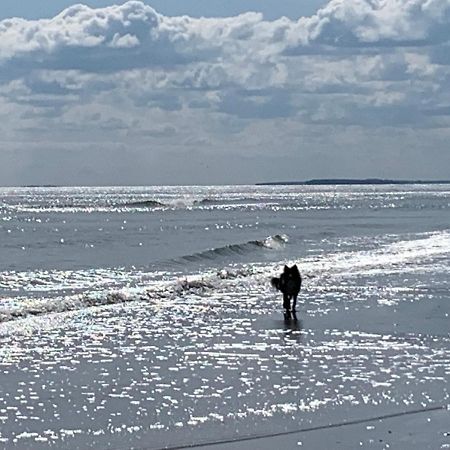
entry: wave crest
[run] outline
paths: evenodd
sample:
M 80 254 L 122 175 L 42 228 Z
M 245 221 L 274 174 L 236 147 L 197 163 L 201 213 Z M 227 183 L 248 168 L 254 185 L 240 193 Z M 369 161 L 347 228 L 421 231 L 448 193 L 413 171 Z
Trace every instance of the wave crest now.
M 253 252 L 259 249 L 264 249 L 277 250 L 282 248 L 288 241 L 288 236 L 283 234 L 279 234 L 270 236 L 262 240 L 252 240 L 239 244 L 232 244 L 207 250 L 202 252 L 186 255 L 178 259 L 178 261 L 197 262 L 204 260 L 211 260 L 238 255 L 245 255 Z

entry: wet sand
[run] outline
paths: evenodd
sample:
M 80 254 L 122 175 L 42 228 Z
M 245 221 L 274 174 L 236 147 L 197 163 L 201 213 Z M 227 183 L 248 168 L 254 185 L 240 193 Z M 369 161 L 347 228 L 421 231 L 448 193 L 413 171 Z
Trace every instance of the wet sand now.
M 249 440 L 213 445 L 208 445 L 194 448 L 201 448 L 205 450 L 232 450 L 243 449 L 254 450 L 297 449 L 322 450 L 327 448 L 338 450 L 363 449 L 394 449 L 429 450 L 450 448 L 450 411 L 441 409 L 440 410 L 406 413 L 395 417 L 375 420 L 368 420 L 358 424 L 332 426 L 328 428 L 321 428 L 314 430 L 306 430 L 282 436 L 257 438 Z
M 399 293 L 396 302 L 380 302 L 376 291 L 362 299 L 356 295 L 342 299 L 323 292 L 311 281 L 302 294 L 296 319 L 285 317 L 281 309 L 281 298 L 256 276 L 237 280 L 232 290 L 229 282 L 222 290 L 207 291 L 201 288 L 181 298 L 135 302 L 14 321 L 1 325 L 0 420 L 0 445 L 4 448 L 112 448 L 116 449 L 177 447 L 254 436 L 263 436 L 314 428 L 318 430 L 213 448 L 297 448 L 301 441 L 305 448 L 358 448 L 372 446 L 377 448 L 441 448 L 450 445 L 449 410 L 429 411 L 423 414 L 400 415 L 405 412 L 445 407 L 449 404 L 450 342 L 448 331 L 449 304 L 446 292 L 430 296 Z M 362 420 L 370 421 L 343 427 L 326 428 L 332 424 Z M 371 422 L 372 417 L 400 414 L 394 418 Z

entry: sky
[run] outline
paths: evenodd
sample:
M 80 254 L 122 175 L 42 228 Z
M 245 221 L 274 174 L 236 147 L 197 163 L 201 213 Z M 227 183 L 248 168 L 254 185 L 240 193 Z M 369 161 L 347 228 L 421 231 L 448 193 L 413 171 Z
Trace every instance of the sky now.
M 302 16 L 314 14 L 318 8 L 326 4 L 326 0 L 158 0 L 150 1 L 146 0 L 145 4 L 149 5 L 162 14 L 171 16 L 188 15 L 194 17 L 228 17 L 251 11 L 261 12 L 267 20 L 272 20 L 285 16 L 296 19 Z M 123 0 L 114 2 L 109 0 L 91 0 L 76 2 L 69 0 L 42 0 L 38 2 L 31 0 L 2 0 L 0 7 L 0 19 L 17 16 L 28 19 L 50 18 L 73 4 L 82 3 L 93 8 L 106 7 L 115 4 L 119 5 L 127 2 Z
M 315 178 L 353 178 L 450 179 L 450 0 L 288 0 L 284 1 L 260 0 L 169 0 L 114 2 L 97 0 L 75 5 L 68 1 L 2 1 L 0 8 L 0 185 L 56 184 L 67 185 L 239 184 L 281 180 L 301 180 Z

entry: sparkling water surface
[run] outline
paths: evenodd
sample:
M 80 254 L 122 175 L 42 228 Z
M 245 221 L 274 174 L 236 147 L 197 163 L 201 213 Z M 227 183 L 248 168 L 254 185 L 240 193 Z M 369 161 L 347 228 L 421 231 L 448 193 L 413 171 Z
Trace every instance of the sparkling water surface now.
M 449 313 L 450 185 L 416 186 L 286 186 L 65 188 L 0 188 L 0 448 L 158 448 L 297 429 L 365 417 L 449 404 L 450 356 Z M 305 278 L 296 318 L 283 316 L 281 296 L 270 287 L 270 278 L 295 261 Z

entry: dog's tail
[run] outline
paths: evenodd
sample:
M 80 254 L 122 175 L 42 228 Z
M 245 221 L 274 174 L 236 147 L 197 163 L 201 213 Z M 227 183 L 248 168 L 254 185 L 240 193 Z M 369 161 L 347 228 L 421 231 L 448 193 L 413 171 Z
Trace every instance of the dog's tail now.
M 280 290 L 280 280 L 281 282 L 280 278 L 273 277 L 271 280 L 271 285 L 278 290 Z

